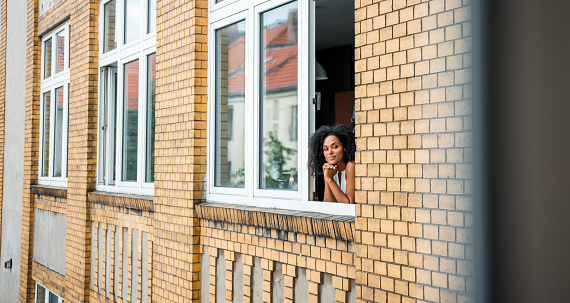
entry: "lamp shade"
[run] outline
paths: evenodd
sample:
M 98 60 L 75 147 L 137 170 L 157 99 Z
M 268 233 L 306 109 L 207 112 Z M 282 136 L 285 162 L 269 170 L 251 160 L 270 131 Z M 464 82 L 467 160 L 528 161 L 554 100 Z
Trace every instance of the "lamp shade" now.
M 328 78 L 327 74 L 325 70 L 321 64 L 316 61 L 315 62 L 315 80 L 327 80 Z

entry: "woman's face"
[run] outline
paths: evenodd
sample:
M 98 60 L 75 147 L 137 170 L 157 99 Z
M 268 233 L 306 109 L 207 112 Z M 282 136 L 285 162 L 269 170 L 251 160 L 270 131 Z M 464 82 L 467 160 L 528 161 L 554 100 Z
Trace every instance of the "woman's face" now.
M 345 150 L 341 142 L 337 137 L 333 135 L 328 135 L 323 142 L 323 155 L 327 163 L 335 165 L 343 161 L 343 158 Z

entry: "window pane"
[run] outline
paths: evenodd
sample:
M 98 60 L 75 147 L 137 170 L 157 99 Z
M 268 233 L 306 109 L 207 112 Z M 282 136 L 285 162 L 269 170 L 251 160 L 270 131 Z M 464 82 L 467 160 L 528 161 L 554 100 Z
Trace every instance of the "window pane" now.
M 47 40 L 46 40 L 44 44 L 44 78 L 49 78 L 51 75 L 51 69 L 52 63 L 51 65 L 52 59 L 52 40 L 51 38 Z
M 58 87 L 60 88 L 55 89 L 55 104 L 54 127 L 54 151 L 53 155 L 54 169 L 54 177 L 62 177 L 62 162 L 63 140 L 63 120 L 64 98 L 64 91 L 63 87 Z
M 297 190 L 297 165 L 298 161 L 297 148 L 297 136 L 290 136 L 290 129 L 297 129 L 297 116 L 286 114 L 298 105 L 297 92 L 298 49 L 297 40 L 298 33 L 297 10 L 297 2 L 292 2 L 266 12 L 261 15 L 262 35 L 262 50 L 260 97 L 260 156 L 261 160 L 260 167 L 260 188 Z
M 141 4 L 141 0 L 125 0 L 125 20 L 124 24 L 125 27 L 124 36 L 125 34 L 124 43 L 128 43 L 129 42 L 139 38 L 140 32 L 141 21 L 141 16 L 144 16 L 143 11 Z
M 45 301 L 46 289 L 40 285 L 38 283 L 37 288 L 36 299 L 36 303 L 45 303 Z
M 105 52 L 110 51 L 116 48 L 117 44 L 116 39 L 115 24 L 116 26 L 116 5 L 115 0 L 112 0 L 104 5 L 104 30 L 103 51 Z
M 56 34 L 56 57 L 55 74 L 64 70 L 65 46 L 65 31 L 60 31 L 60 32 Z
M 51 292 L 49 292 L 49 303 L 58 303 L 58 296 Z
M 47 92 L 42 95 L 44 100 L 42 112 L 43 110 L 43 123 L 42 149 L 43 151 L 42 160 L 41 176 L 45 177 L 49 176 L 49 160 L 50 138 L 50 118 L 51 96 L 51 92 Z
M 148 29 L 147 33 L 154 33 L 156 30 L 156 17 L 157 19 L 156 12 L 157 14 L 156 7 L 156 0 L 148 0 Z
M 148 64 L 147 71 L 147 112 L 146 127 L 147 125 L 146 134 L 147 138 L 146 143 L 146 159 L 145 168 L 146 182 L 154 182 L 154 153 L 155 131 L 155 99 L 156 77 L 156 55 L 154 54 L 149 55 L 147 60 Z
M 139 75 L 139 60 L 136 60 L 124 65 L 124 74 L 123 119 L 122 164 L 122 181 L 137 181 L 137 155 L 138 133 L 138 97 Z
M 245 20 L 234 24 L 230 25 L 216 31 L 216 81 L 215 148 L 215 186 L 236 187 L 245 187 L 245 139 L 244 134 L 245 124 Z

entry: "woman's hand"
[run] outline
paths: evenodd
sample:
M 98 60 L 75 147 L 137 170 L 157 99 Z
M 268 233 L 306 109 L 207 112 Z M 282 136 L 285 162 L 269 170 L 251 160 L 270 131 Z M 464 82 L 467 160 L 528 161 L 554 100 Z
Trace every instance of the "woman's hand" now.
M 336 165 L 328 164 L 330 163 L 325 163 L 323 166 L 323 171 L 325 180 L 332 180 L 338 169 Z

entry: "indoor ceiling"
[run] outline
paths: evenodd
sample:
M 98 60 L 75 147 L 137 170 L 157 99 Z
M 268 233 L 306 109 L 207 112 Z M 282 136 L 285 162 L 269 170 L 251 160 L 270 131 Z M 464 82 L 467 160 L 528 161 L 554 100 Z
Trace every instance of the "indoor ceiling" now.
M 354 45 L 354 39 L 355 33 L 354 26 L 354 0 L 316 0 L 316 23 L 315 27 L 316 33 L 316 49 L 317 51 L 344 45 Z

